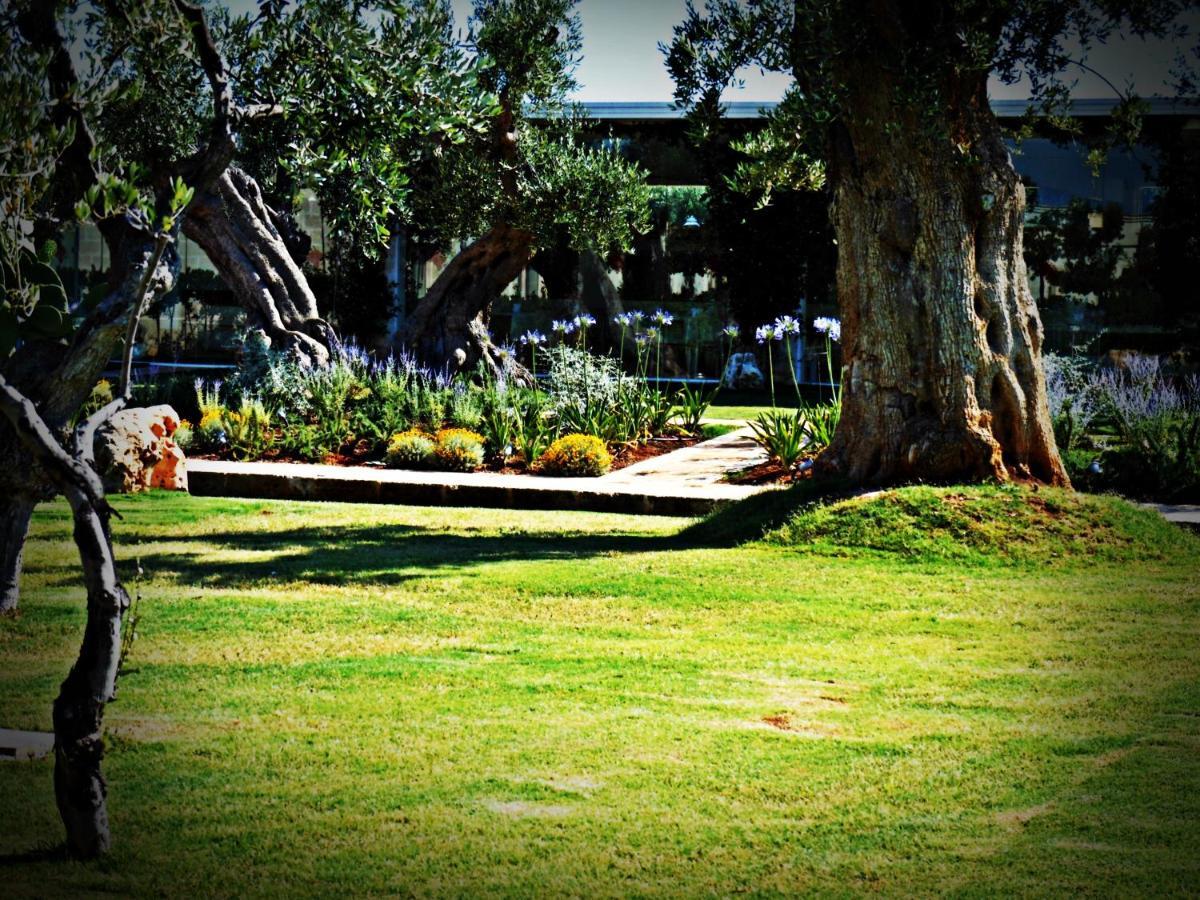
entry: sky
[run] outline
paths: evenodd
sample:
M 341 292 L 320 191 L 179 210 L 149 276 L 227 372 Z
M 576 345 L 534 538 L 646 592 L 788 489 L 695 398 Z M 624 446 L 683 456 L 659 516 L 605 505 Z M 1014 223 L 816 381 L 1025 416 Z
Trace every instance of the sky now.
M 673 86 L 657 44 L 671 41 L 673 27 L 684 19 L 685 0 L 580 0 L 583 41 L 583 60 L 575 76 L 581 85 L 574 98 L 584 102 L 609 101 L 672 101 Z M 1176 48 L 1168 42 L 1121 39 L 1093 49 L 1087 62 L 1123 90 L 1131 82 L 1142 96 L 1170 95 L 1169 81 Z M 786 89 L 790 79 L 778 73 L 743 72 L 745 87 L 725 93 L 727 100 L 776 101 Z M 1114 92 L 1099 77 L 1080 70 L 1073 95 L 1080 98 L 1112 98 Z M 994 99 L 1022 99 L 1029 94 L 1022 84 L 1007 86 L 993 79 L 990 91 Z M 458 22 L 465 26 L 472 6 L 471 0 L 451 0 Z M 242 12 L 256 7 L 256 0 L 223 0 L 233 11 Z M 1200 33 L 1200 12 L 1189 15 L 1192 34 Z
M 583 61 L 576 75 L 581 86 L 575 98 L 584 101 L 671 101 L 673 86 L 657 44 L 671 40 L 672 27 L 684 19 L 685 0 L 580 0 L 583 37 Z M 1122 89 L 1131 79 L 1143 97 L 1170 93 L 1168 85 L 1175 52 L 1172 45 L 1160 41 L 1146 42 L 1134 39 L 1117 41 L 1093 49 L 1088 62 Z M 779 74 L 762 75 L 754 71 L 744 73 L 746 84 L 742 90 L 726 92 L 729 100 L 766 101 L 779 99 L 790 80 Z M 1099 78 L 1081 70 L 1074 94 L 1079 98 L 1112 97 L 1114 92 Z M 994 79 L 990 90 L 994 99 L 1019 99 L 1028 96 L 1027 88 L 1021 85 L 1006 86 Z M 453 0 L 457 20 L 465 22 L 471 7 L 471 0 Z M 1200 15 L 1192 15 L 1192 28 L 1200 31 Z

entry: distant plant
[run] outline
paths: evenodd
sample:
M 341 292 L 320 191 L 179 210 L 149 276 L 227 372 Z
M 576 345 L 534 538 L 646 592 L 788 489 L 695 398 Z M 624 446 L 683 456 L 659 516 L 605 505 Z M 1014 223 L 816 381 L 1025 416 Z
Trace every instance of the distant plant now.
M 389 440 L 386 453 L 386 462 L 390 467 L 409 469 L 421 469 L 430 467 L 434 458 L 435 442 L 431 436 L 419 430 L 414 429 L 396 434 Z
M 219 419 L 230 451 L 236 459 L 257 459 L 274 445 L 274 434 L 271 424 L 271 416 L 261 401 L 253 397 L 244 399 L 237 410 L 225 410 Z
M 1048 407 L 1058 447 L 1063 451 L 1073 450 L 1077 447 L 1101 411 L 1099 384 L 1092 376 L 1092 362 L 1081 357 L 1068 357 L 1046 352 L 1042 358 L 1046 381 Z
M 788 411 L 773 409 L 759 415 L 750 425 L 755 441 L 767 452 L 769 457 L 785 470 L 792 470 L 805 455 L 807 439 L 806 423 L 800 411 Z
M 1200 381 L 1197 377 L 1171 378 L 1164 373 L 1156 357 L 1135 356 L 1127 359 L 1123 369 L 1107 369 L 1097 373 L 1089 380 L 1102 410 L 1111 418 L 1121 442 L 1105 452 L 1103 459 L 1109 482 L 1127 493 L 1163 499 L 1194 499 L 1200 497 Z
M 595 477 L 603 474 L 609 470 L 612 460 L 604 441 L 594 435 L 570 434 L 555 440 L 537 462 L 537 470 L 545 475 L 572 477 Z
M 686 384 L 677 392 L 675 402 L 678 409 L 678 418 L 681 426 L 691 434 L 698 433 L 703 418 L 709 407 L 715 400 L 724 383 L 724 379 L 735 344 L 740 332 L 737 324 L 728 324 L 723 328 L 721 333 L 726 342 L 725 358 L 721 366 L 721 375 L 713 389 L 707 390 L 700 386 L 693 388 Z
M 173 441 L 177 446 L 186 451 L 192 447 L 194 442 L 194 433 L 192 425 L 188 420 L 182 419 L 178 424 L 175 431 L 172 436 Z
M 515 438 L 515 447 L 529 465 L 534 463 L 545 451 L 556 435 L 556 424 L 536 393 L 531 400 L 517 405 L 518 420 Z
M 437 434 L 433 453 L 438 467 L 449 471 L 470 472 L 479 469 L 484 463 L 485 453 L 483 437 L 477 433 L 461 428 L 441 429 Z

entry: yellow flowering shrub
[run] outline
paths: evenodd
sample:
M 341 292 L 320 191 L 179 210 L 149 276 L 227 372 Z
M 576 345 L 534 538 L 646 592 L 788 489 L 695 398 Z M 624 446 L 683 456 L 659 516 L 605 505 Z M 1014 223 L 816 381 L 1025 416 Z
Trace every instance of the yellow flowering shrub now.
M 555 476 L 594 477 L 602 475 L 611 467 L 612 459 L 603 440 L 593 435 L 572 434 L 556 439 L 537 461 L 536 470 L 542 474 Z

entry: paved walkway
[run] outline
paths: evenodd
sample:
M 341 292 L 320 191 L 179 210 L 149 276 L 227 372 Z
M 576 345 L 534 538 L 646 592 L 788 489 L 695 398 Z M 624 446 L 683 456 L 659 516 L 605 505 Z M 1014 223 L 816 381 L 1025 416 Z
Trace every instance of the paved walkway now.
M 1200 529 L 1200 505 L 1193 505 L 1145 504 L 1149 507 L 1154 509 L 1170 521 L 1193 528 Z
M 557 478 L 484 472 L 472 473 L 423 472 L 372 467 L 343 467 L 309 464 L 188 460 L 189 487 L 193 495 L 275 499 L 291 499 L 524 509 L 565 509 L 665 515 L 697 516 L 772 487 L 733 485 L 722 480 L 726 474 L 763 462 L 765 454 L 750 438 L 747 427 L 697 445 L 643 461 L 598 478 Z
M 54 735 L 50 733 L 16 730 L 0 729 L 0 760 L 15 760 L 20 761 L 44 758 L 52 752 L 54 743 Z

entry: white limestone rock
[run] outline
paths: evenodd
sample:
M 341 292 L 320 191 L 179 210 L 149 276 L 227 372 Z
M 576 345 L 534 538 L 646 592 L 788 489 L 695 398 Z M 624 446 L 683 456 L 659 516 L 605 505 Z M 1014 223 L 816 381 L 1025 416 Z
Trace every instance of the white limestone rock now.
M 154 488 L 187 491 L 186 459 L 182 449 L 171 439 L 181 419 L 169 404 L 150 407 L 121 410 L 97 430 L 94 447 L 97 465 L 107 491 L 114 493 L 131 493 Z

